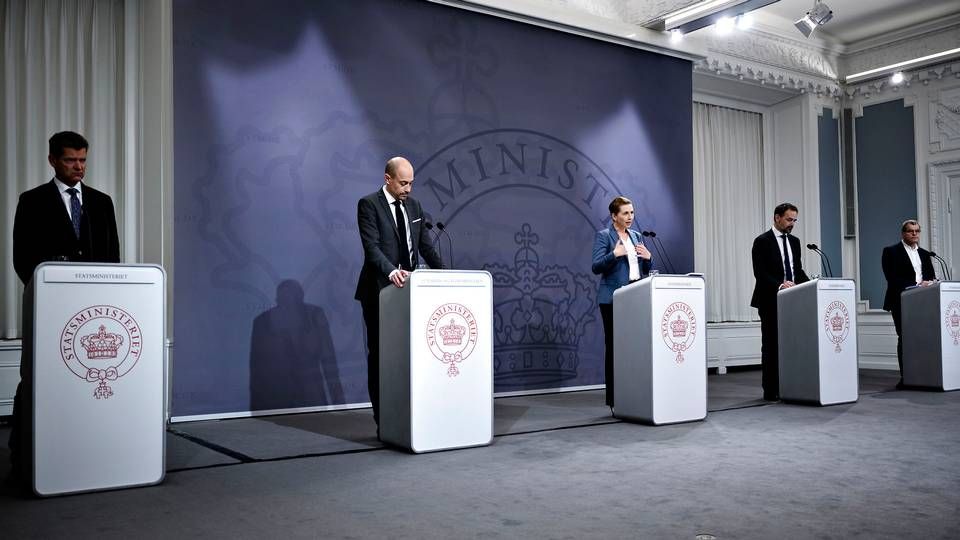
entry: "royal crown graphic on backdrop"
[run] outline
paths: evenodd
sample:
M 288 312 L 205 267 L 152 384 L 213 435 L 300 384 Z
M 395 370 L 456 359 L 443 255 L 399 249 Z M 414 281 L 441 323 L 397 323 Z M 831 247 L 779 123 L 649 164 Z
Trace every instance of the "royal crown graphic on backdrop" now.
M 529 223 L 524 223 L 513 237 L 517 247 L 512 266 L 498 263 L 485 265 L 483 269 L 489 271 L 493 278 L 497 301 L 494 306 L 495 353 L 494 357 L 495 381 L 498 386 L 512 386 L 547 385 L 578 377 L 579 346 L 587 327 L 596 318 L 595 284 L 590 275 L 572 272 L 567 266 L 553 265 L 542 266 L 537 247 L 541 240 Z

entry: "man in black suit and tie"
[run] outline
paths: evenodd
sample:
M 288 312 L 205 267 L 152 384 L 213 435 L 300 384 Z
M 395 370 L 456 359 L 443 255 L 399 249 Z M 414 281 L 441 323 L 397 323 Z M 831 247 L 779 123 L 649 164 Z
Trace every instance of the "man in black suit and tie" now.
M 364 262 L 358 281 L 355 297 L 361 304 L 366 329 L 368 356 L 368 391 L 373 408 L 375 422 L 379 422 L 379 294 L 381 289 L 387 286 L 403 287 L 408 276 L 418 265 L 421 256 L 430 268 L 443 268 L 442 260 L 432 245 L 423 220 L 424 215 L 420 203 L 410 196 L 414 179 L 414 168 L 404 157 L 395 157 L 387 161 L 384 174 L 384 185 L 378 190 L 360 199 L 357 211 L 358 226 L 364 253 Z
M 29 283 L 37 266 L 48 261 L 120 263 L 118 234 L 113 203 L 109 196 L 82 183 L 86 167 L 88 143 L 84 137 L 74 132 L 65 131 L 53 135 L 49 140 L 48 162 L 54 170 L 54 178 L 48 182 L 21 194 L 16 211 L 13 232 L 13 261 L 16 272 L 25 286 Z M 16 469 L 20 456 L 20 443 L 30 437 L 24 422 L 25 408 L 30 406 L 29 386 L 20 384 L 15 395 L 10 441 L 11 459 Z M 21 364 L 21 380 L 32 370 L 28 358 L 23 356 Z M 24 326 L 31 321 L 23 320 Z
M 887 287 L 884 299 L 883 309 L 892 313 L 898 339 L 897 346 L 897 354 L 901 377 L 896 388 L 903 388 L 902 372 L 903 374 L 901 327 L 901 294 L 906 288 L 916 286 L 926 286 L 936 279 L 930 253 L 918 246 L 921 228 L 917 220 L 907 220 L 901 224 L 901 241 L 891 246 L 885 247 L 882 253 L 882 269 L 887 282 Z
M 758 309 L 761 321 L 762 345 L 761 353 L 763 398 L 769 401 L 779 400 L 778 322 L 777 307 L 777 294 L 779 290 L 791 287 L 809 280 L 802 268 L 800 240 L 790 234 L 798 218 L 798 208 L 792 204 L 784 203 L 776 207 L 774 213 L 774 223 L 772 228 L 755 238 L 752 248 L 752 264 L 756 282 L 750 305 Z

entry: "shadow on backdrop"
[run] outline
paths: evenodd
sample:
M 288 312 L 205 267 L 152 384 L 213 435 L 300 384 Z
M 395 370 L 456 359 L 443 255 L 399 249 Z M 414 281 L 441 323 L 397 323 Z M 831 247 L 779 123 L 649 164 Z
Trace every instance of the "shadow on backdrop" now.
M 254 411 L 335 404 L 343 403 L 344 399 L 329 323 L 324 310 L 319 306 L 305 303 L 303 287 L 296 280 L 284 280 L 276 288 L 276 306 L 258 315 L 253 321 L 250 354 L 250 409 Z

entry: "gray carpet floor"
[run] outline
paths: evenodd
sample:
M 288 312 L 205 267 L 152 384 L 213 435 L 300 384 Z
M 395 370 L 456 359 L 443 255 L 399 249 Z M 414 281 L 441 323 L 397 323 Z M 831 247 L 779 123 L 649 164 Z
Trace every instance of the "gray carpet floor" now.
M 7 483 L 0 491 L 0 534 L 3 538 L 128 537 L 335 538 L 694 538 L 701 533 L 723 538 L 958 538 L 960 530 L 960 393 L 895 391 L 896 373 L 861 371 L 861 397 L 857 403 L 823 408 L 759 402 L 759 372 L 748 371 L 709 377 L 710 413 L 704 422 L 654 427 L 619 422 L 609 417 L 600 391 L 497 399 L 495 412 L 497 437 L 489 447 L 416 455 L 380 447 L 374 438 L 368 410 L 174 425 L 168 440 L 168 476 L 160 486 L 37 500 L 23 497 Z M 6 449 L 0 452 L 0 475 L 6 476 Z

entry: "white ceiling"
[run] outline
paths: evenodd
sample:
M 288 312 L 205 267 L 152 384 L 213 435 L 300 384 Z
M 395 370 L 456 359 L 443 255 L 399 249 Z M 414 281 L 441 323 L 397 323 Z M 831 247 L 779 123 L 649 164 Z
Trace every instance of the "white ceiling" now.
M 960 14 L 960 1 L 956 0 L 824 0 L 833 11 L 833 19 L 816 31 L 823 37 L 844 45 L 849 45 L 865 39 L 882 35 L 893 31 L 936 20 L 949 15 Z M 780 0 L 756 11 L 794 21 L 802 17 L 814 4 L 814 0 Z

